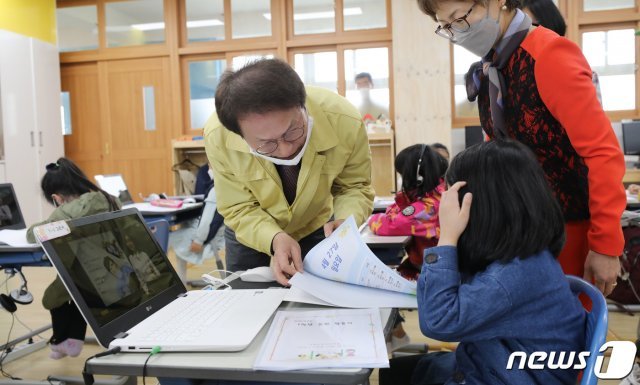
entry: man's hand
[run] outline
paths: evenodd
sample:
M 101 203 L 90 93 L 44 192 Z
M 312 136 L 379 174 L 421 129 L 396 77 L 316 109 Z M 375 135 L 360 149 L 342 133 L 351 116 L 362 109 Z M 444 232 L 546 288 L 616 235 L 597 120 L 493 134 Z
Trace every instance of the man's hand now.
M 327 237 L 331 235 L 335 229 L 339 227 L 344 221 L 344 219 L 340 219 L 342 220 L 336 220 L 329 222 L 324 225 L 324 231 L 325 237 Z
M 605 297 L 611 293 L 617 284 L 617 277 L 621 267 L 620 262 L 618 257 L 613 257 L 597 253 L 597 252 L 590 250 L 585 261 L 584 278 L 587 282 L 594 282 L 594 285 L 603 293 Z
M 190 247 L 190 251 L 196 253 L 201 253 L 203 250 L 203 245 L 198 243 L 194 241 L 192 241 Z
M 284 232 L 280 232 L 273 238 L 272 247 L 274 253 L 273 257 L 274 261 L 272 268 L 277 281 L 279 283 L 285 286 L 289 286 L 289 279 L 297 272 L 302 272 L 303 270 L 301 251 L 300 246 L 296 240 Z
M 459 190 L 467 183 L 463 181 L 459 181 L 452 185 L 442 194 L 439 212 L 440 236 L 438 246 L 457 246 L 458 239 L 467 226 L 469 220 L 469 216 L 472 199 L 472 193 L 465 193 L 461 207 L 459 201 Z

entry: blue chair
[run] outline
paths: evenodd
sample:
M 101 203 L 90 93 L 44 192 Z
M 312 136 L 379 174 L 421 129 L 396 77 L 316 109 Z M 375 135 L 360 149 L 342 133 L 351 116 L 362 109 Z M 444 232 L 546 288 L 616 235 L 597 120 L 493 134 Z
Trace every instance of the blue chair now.
M 606 301 L 603 295 L 596 287 L 576 276 L 566 275 L 571 289 L 576 294 L 583 293 L 589 297 L 592 303 L 591 311 L 587 313 L 586 332 L 586 347 L 590 353 L 585 369 L 583 370 L 582 379 L 579 385 L 597 385 L 598 379 L 594 373 L 594 368 L 599 352 L 600 347 L 605 343 L 608 327 L 608 311 Z
M 167 220 L 163 219 L 154 220 L 148 221 L 145 223 L 155 237 L 163 251 L 166 253 L 168 249 L 169 231 L 169 224 Z

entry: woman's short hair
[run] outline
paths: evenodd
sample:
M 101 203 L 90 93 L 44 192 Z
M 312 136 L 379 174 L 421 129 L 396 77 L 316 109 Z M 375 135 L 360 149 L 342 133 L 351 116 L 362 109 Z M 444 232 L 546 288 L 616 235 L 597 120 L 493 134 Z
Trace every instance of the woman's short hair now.
M 437 187 L 444 176 L 448 166 L 448 161 L 430 146 L 425 144 L 417 144 L 408 147 L 399 152 L 395 159 L 395 169 L 402 177 L 402 189 L 412 202 L 414 201 Z M 418 182 L 418 172 L 422 178 L 422 182 Z M 419 160 L 422 153 L 422 161 Z
M 564 245 L 564 220 L 560 207 L 547 182 L 543 171 L 531 150 L 521 143 L 509 140 L 495 140 L 473 145 L 457 155 L 452 161 L 446 175 L 447 184 L 452 185 L 459 181 L 465 181 L 466 185 L 459 192 L 460 202 L 467 191 L 473 194 L 469 222 L 458 243 L 458 258 L 460 271 L 472 274 L 483 270 L 494 261 L 507 262 L 519 257 L 525 258 L 547 249 L 556 257 Z
M 421 11 L 431 17 L 434 21 L 438 21 L 436 17 L 437 9 L 439 3 L 446 1 L 455 1 L 453 0 L 417 0 L 418 5 Z M 506 0 L 505 4 L 508 10 L 512 10 L 520 7 L 521 3 L 521 0 Z M 474 0 L 475 3 L 486 5 L 490 0 Z M 466 0 L 454 0 L 460 2 L 466 2 Z
M 567 26 L 564 19 L 557 6 L 553 2 L 552 0 L 522 0 L 522 8 L 528 8 L 531 13 L 535 17 L 537 24 L 554 31 L 560 36 L 564 36 L 566 32 Z
M 297 73 L 290 65 L 280 59 L 261 59 L 250 63 L 236 71 L 228 70 L 222 76 L 215 94 L 215 104 L 217 115 L 222 125 L 231 131 L 242 136 L 239 124 L 239 120 L 245 116 L 253 113 L 262 114 L 273 111 L 287 110 L 296 107 L 305 107 L 306 93 L 304 85 Z

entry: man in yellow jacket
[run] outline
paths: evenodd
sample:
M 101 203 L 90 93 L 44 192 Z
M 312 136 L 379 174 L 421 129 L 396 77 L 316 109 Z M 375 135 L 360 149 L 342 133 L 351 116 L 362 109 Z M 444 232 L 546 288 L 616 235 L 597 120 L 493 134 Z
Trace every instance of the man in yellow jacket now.
M 295 271 L 302 271 L 302 256 L 352 214 L 358 224 L 363 223 L 371 213 L 374 192 L 371 186 L 371 161 L 367 135 L 359 113 L 347 100 L 329 90 L 304 86 L 297 74 L 287 63 L 276 59 L 265 59 L 250 64 L 235 72 L 228 71 L 221 79 L 215 94 L 216 112 L 204 126 L 205 148 L 213 171 L 219 212 L 224 216 L 227 228 L 225 232 L 227 270 L 234 271 L 268 265 L 273 255 L 272 268 L 279 283 L 286 284 Z

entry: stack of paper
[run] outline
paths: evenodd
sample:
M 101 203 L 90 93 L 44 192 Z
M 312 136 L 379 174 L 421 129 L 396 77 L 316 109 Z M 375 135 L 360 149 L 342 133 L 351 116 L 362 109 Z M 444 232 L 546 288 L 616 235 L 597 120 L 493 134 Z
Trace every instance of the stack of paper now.
M 359 233 L 354 218 L 350 217 L 327 238 L 318 244 L 304 257 L 304 273 L 296 273 L 290 280 L 293 289 L 304 291 L 309 298 L 309 302 L 299 298 L 299 302 L 321 303 L 318 300 L 335 306 L 357 308 L 386 307 L 417 308 L 416 282 L 408 281 L 379 260 L 363 241 Z
M 32 244 L 27 241 L 26 235 L 27 229 L 20 229 L 16 230 L 8 229 L 0 230 L 0 242 L 10 246 L 17 247 L 25 247 L 38 246 L 38 244 Z
M 377 368 L 389 366 L 387 352 L 383 334 L 379 311 L 375 309 L 337 309 L 333 310 L 299 311 L 277 311 L 261 350 L 254 365 L 254 369 L 275 370 L 288 370 L 318 368 Z

